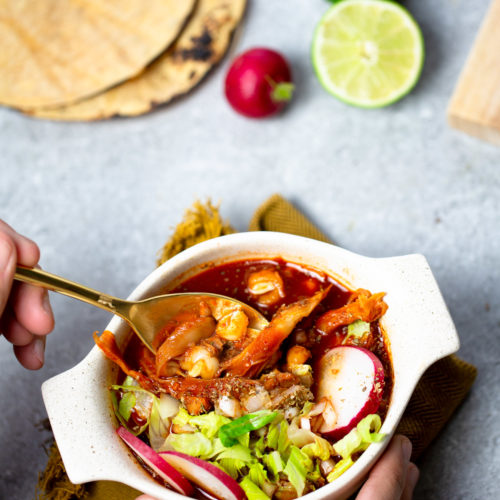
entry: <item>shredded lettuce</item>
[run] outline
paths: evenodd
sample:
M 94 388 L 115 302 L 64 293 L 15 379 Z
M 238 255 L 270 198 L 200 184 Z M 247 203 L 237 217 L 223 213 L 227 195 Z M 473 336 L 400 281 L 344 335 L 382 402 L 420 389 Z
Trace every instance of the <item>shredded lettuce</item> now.
M 378 432 L 382 425 L 380 416 L 376 414 L 371 414 L 366 417 L 357 424 L 357 429 L 360 434 L 363 441 L 371 443 L 374 442 L 381 442 L 385 435 Z
M 264 493 L 255 483 L 253 483 L 249 476 L 245 476 L 245 478 L 239 483 L 241 487 L 244 491 L 248 499 L 249 500 L 269 500 L 269 496 Z
M 180 407 L 179 411 L 171 423 L 180 427 L 185 427 L 183 426 L 188 425 L 189 420 L 191 416 L 187 411 L 186 409 Z
M 284 459 L 287 460 L 289 456 L 291 443 L 288 435 L 289 427 L 288 423 L 280 413 L 270 425 L 269 424 L 267 435 L 265 439 L 265 446 L 273 450 L 277 450 Z
M 279 452 L 275 450 L 268 454 L 263 456 L 262 459 L 264 463 L 273 476 L 277 478 L 279 473 L 284 471 L 284 464 Z
M 264 454 L 266 447 L 266 435 L 262 435 L 258 440 L 252 443 L 251 447 L 255 455 L 258 457 L 264 456 Z
M 342 343 L 345 344 L 347 340 L 352 337 L 357 340 L 361 339 L 361 338 L 370 333 L 370 323 L 361 320 L 357 320 L 347 326 L 347 335 L 344 339 Z
M 282 457 L 288 459 L 290 452 L 290 448 L 291 444 L 288 435 L 288 430 L 289 426 L 285 419 L 279 424 L 280 430 L 278 440 L 278 444 L 277 449 Z
M 240 444 L 233 445 L 235 446 L 225 448 L 222 452 L 217 455 L 217 460 L 223 459 L 227 459 L 238 460 L 246 463 L 250 463 L 255 461 L 255 459 L 252 455 L 250 449 Z
M 221 427 L 231 421 L 229 418 L 219 415 L 214 412 L 211 412 L 206 414 L 197 416 L 193 416 L 189 419 L 188 423 L 200 429 L 205 436 L 210 439 L 214 437 L 218 432 Z
M 351 467 L 354 463 L 351 457 L 349 457 L 339 461 L 335 466 L 333 470 L 328 474 L 327 478 L 328 482 L 331 482 L 339 477 Z
M 211 440 L 212 444 L 212 449 L 211 458 L 215 457 L 228 448 L 224 446 L 219 438 L 215 438 Z
M 246 463 L 242 461 L 228 458 L 224 458 L 219 460 L 211 463 L 218 466 L 234 479 L 236 480 L 242 473 L 243 469 L 246 467 Z
M 270 448 L 274 450 L 278 449 L 278 442 L 280 434 L 280 423 L 282 422 L 277 422 L 275 421 L 269 426 L 268 431 L 266 438 L 265 445 Z
M 211 439 L 216 436 L 220 428 L 231 421 L 229 418 L 217 414 L 213 411 L 206 414 L 196 416 L 192 416 L 183 408 L 181 408 L 176 416 L 173 420 L 172 423 L 181 427 L 188 425 L 199 430 L 209 439 Z
M 165 442 L 166 447 L 186 454 L 204 459 L 211 458 L 213 451 L 212 441 L 206 437 L 203 433 L 199 432 L 194 433 L 186 433 L 178 434 L 170 433 Z
M 341 459 L 327 477 L 327 481 L 333 481 L 354 464 L 353 454 L 366 450 L 371 443 L 380 442 L 385 435 L 379 433 L 382 419 L 376 414 L 365 417 L 350 433 L 333 445 L 316 433 L 300 427 L 301 418 L 307 416 L 315 406 L 312 402 L 305 403 L 299 415 L 289 424 L 282 413 L 264 410 L 235 419 L 230 419 L 214 412 L 192 417 L 184 408 L 179 408 L 175 400 L 162 400 L 150 392 L 142 389 L 134 379 L 127 377 L 122 385 L 112 386 L 111 397 L 116 415 L 121 424 L 137 435 L 147 430 L 151 446 L 157 451 L 174 450 L 209 461 L 226 472 L 235 480 L 243 479 L 239 482 L 250 500 L 266 500 L 276 487 L 278 480 L 289 489 L 294 488 L 299 497 L 321 480 L 320 461 L 329 459 L 333 455 L 341 455 Z M 147 416 L 147 423 L 140 429 L 129 429 L 129 422 L 134 411 L 138 411 L 141 417 Z M 171 423 L 181 431 L 170 432 Z M 122 393 L 118 403 L 118 391 Z
M 127 421 L 130 419 L 131 413 L 136 403 L 136 398 L 134 392 L 127 392 L 121 398 L 118 406 L 118 410 L 121 416 Z
M 302 496 L 305 487 L 307 474 L 313 470 L 313 463 L 311 459 L 297 447 L 292 445 L 290 448 L 290 455 L 284 470 L 290 482 L 294 487 L 298 496 Z
M 124 385 L 115 385 L 111 386 L 110 394 L 112 405 L 115 415 L 120 423 L 128 430 L 135 435 L 138 435 L 145 431 L 149 424 L 151 408 L 155 397 L 152 393 L 140 387 L 138 383 L 132 377 L 128 376 L 124 381 Z M 131 427 L 129 423 L 132 411 L 135 407 L 146 422 L 143 426 L 139 427 L 135 426 Z M 121 391 L 124 393 L 118 402 L 117 391 Z
M 316 461 L 314 469 L 307 474 L 307 479 L 312 482 L 316 482 L 320 480 L 322 478 L 322 474 L 321 474 L 319 461 Z
M 299 417 L 307 415 L 311 412 L 315 405 L 316 404 L 310 401 L 307 401 L 304 405 L 299 415 Z
M 325 460 L 329 459 L 333 452 L 332 445 L 325 439 L 315 434 L 314 435 L 314 442 L 306 445 L 301 448 L 301 451 L 307 455 L 311 458 L 318 458 L 321 460 Z
M 381 420 L 379 415 L 375 414 L 372 414 L 367 416 L 358 423 L 357 427 L 353 429 L 343 438 L 335 443 L 333 447 L 336 453 L 344 459 L 350 458 L 354 453 L 366 450 L 371 443 L 379 442 L 384 439 L 385 435 L 378 433 L 381 427 Z
M 251 447 L 250 446 L 250 432 L 248 432 L 244 434 L 239 436 L 236 438 L 238 442 L 239 443 L 247 448 Z
M 249 465 L 248 476 L 252 482 L 256 484 L 257 486 L 261 487 L 268 481 L 268 477 L 267 472 L 263 466 L 260 462 L 255 462 Z

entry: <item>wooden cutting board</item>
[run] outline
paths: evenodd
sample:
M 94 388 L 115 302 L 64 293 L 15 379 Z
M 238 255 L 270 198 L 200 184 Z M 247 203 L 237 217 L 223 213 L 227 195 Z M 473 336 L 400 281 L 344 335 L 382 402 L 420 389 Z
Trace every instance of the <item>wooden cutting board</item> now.
M 500 145 L 500 0 L 493 0 L 459 80 L 448 108 L 448 120 L 450 125 L 471 135 Z

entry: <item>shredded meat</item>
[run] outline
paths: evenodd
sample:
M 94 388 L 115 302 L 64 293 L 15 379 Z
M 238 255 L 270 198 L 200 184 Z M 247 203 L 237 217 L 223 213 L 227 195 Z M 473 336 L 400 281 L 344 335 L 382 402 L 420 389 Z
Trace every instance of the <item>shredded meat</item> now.
M 258 375 L 264 367 L 268 359 L 272 357 L 279 349 L 281 344 L 290 334 L 300 320 L 309 315 L 327 294 L 330 288 L 328 287 L 323 290 L 316 293 L 312 296 L 307 298 L 280 308 L 274 316 L 268 326 L 261 331 L 258 335 L 241 353 L 221 365 L 220 373 L 225 373 L 232 376 L 247 376 L 252 377 Z
M 124 373 L 135 379 L 145 389 L 154 392 L 156 389 L 154 382 L 142 373 L 131 369 L 124 360 L 122 355 L 116 343 L 115 338 L 112 332 L 107 330 L 99 337 L 95 331 L 93 337 L 95 342 L 107 358 L 109 359 L 120 367 Z
M 372 294 L 368 291 L 363 289 L 358 289 L 353 295 L 350 302 L 344 306 L 327 312 L 318 319 L 315 326 L 319 330 L 327 334 L 332 332 L 341 326 L 350 324 L 357 320 L 372 322 L 378 320 L 386 311 L 388 307 L 383 300 L 385 293 Z

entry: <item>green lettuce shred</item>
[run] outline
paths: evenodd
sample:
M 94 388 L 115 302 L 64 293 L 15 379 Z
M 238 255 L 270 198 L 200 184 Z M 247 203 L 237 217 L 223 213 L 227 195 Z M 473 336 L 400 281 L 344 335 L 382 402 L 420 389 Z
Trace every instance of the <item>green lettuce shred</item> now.
M 280 434 L 280 423 L 277 423 L 273 422 L 269 427 L 265 442 L 265 445 L 269 448 L 274 449 L 272 450 L 277 450 L 278 446 L 278 442 Z
M 278 477 L 279 473 L 284 471 L 284 464 L 280 454 L 280 453 L 276 450 L 268 454 L 263 456 L 262 459 L 264 463 L 275 479 Z
M 168 448 L 172 448 L 173 450 L 204 459 L 212 458 L 213 452 L 212 441 L 199 431 L 194 433 L 186 433 L 178 434 L 170 433 L 165 442 Z
M 298 496 L 302 496 L 306 483 L 307 474 L 313 470 L 313 463 L 311 459 L 297 447 L 292 445 L 290 448 L 290 454 L 286 465 L 284 471 L 290 482 L 294 487 Z
M 321 460 L 325 460 L 329 459 L 333 452 L 331 444 L 325 439 L 313 433 L 314 435 L 314 443 L 310 443 L 302 447 L 300 450 L 311 458 L 318 458 Z
M 345 344 L 348 339 L 352 337 L 357 340 L 361 339 L 366 335 L 370 333 L 370 323 L 361 320 L 357 320 L 347 326 L 347 334 L 342 343 Z
M 132 410 L 137 403 L 138 398 L 137 394 L 141 395 L 143 399 L 147 399 L 152 398 L 153 402 L 156 397 L 153 394 L 146 390 L 141 388 L 135 380 L 128 376 L 124 381 L 124 385 L 115 385 L 111 386 L 110 397 L 114 413 L 120 424 L 133 434 L 137 436 L 144 432 L 148 426 L 150 418 L 148 417 L 146 422 L 143 426 L 139 427 L 136 426 L 132 427 L 129 424 Z M 118 399 L 117 394 L 120 390 L 124 393 L 119 402 Z
M 385 435 L 378 432 L 382 425 L 380 416 L 376 414 L 371 414 L 366 417 L 357 424 L 357 429 L 361 437 L 364 442 L 378 442 L 382 441 Z
M 196 416 L 192 416 L 183 408 L 181 408 L 175 418 L 173 419 L 172 423 L 181 427 L 188 425 L 200 430 L 209 440 L 216 436 L 220 428 L 224 425 L 231 422 L 229 418 L 219 415 L 212 411 L 212 412 L 205 414 Z
M 227 459 L 223 458 L 212 462 L 213 464 L 218 466 L 235 480 L 241 475 L 243 470 L 246 466 L 246 463 L 242 461 L 228 458 Z
M 299 417 L 301 417 L 307 415 L 311 412 L 315 405 L 316 404 L 310 401 L 307 401 L 304 405 L 299 415 Z
M 385 435 L 378 432 L 381 427 L 381 420 L 379 415 L 376 414 L 372 414 L 367 416 L 358 423 L 357 427 L 353 429 L 343 438 L 335 443 L 333 447 L 336 453 L 344 459 L 348 459 L 355 453 L 366 450 L 370 444 L 378 442 L 384 439 Z
M 335 466 L 333 470 L 328 474 L 327 479 L 328 483 L 333 481 L 339 477 L 351 467 L 354 463 L 351 457 L 349 457 L 339 461 Z
M 255 462 L 249 465 L 248 476 L 253 483 L 260 487 L 262 487 L 265 483 L 269 481 L 268 478 L 267 472 L 263 465 L 259 462 Z
M 255 459 L 252 455 L 250 449 L 240 444 L 233 445 L 235 446 L 225 448 L 222 452 L 217 455 L 217 460 L 224 459 L 228 459 L 237 460 L 241 461 L 245 463 L 250 463 L 255 461 Z
M 307 474 L 307 479 L 312 482 L 314 483 L 318 481 L 322 478 L 322 475 L 320 470 L 320 466 L 318 461 L 316 461 L 316 465 L 315 465 L 314 469 Z
M 265 456 L 264 454 L 266 447 L 266 436 L 262 435 L 258 440 L 253 443 L 252 443 L 251 447 L 255 455 L 260 458 L 260 457 Z
M 121 416 L 127 421 L 130 419 L 131 413 L 136 403 L 136 398 L 134 392 L 127 392 L 121 398 L 118 406 L 118 410 Z
M 239 483 L 241 487 L 244 491 L 248 499 L 249 500 L 269 500 L 269 497 L 254 483 L 252 481 L 249 476 L 245 476 L 245 478 Z
M 277 449 L 283 458 L 288 459 L 290 453 L 290 449 L 291 443 L 288 437 L 288 430 L 289 426 L 285 419 L 279 424 L 280 430 L 278 440 L 278 444 Z
M 189 420 L 191 416 L 187 411 L 186 409 L 180 407 L 179 411 L 172 421 L 172 424 L 182 427 L 186 425 L 188 425 Z
M 244 434 L 239 436 L 236 438 L 239 444 L 248 448 L 250 447 L 250 432 L 248 432 Z

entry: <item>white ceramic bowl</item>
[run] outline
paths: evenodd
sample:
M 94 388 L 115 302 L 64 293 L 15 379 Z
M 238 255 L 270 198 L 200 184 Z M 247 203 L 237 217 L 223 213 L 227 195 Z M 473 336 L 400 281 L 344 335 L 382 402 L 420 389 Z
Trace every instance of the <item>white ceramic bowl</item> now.
M 332 245 L 292 235 L 268 232 L 252 232 L 235 234 L 207 241 L 185 251 L 170 260 L 150 274 L 130 295 L 129 299 L 139 299 L 160 293 L 199 271 L 208 263 L 220 263 L 249 257 L 253 258 L 282 257 L 286 260 L 315 267 L 326 272 L 350 288 L 364 288 L 374 292 L 386 291 L 386 302 L 390 307 L 380 322 L 388 338 L 394 371 L 394 387 L 388 412 L 381 431 L 389 436 L 381 443 L 371 445 L 351 468 L 332 483 L 303 497 L 309 500 L 340 500 L 346 498 L 355 491 L 382 452 L 394 432 L 417 382 L 424 371 L 437 360 L 459 350 L 459 341 L 454 325 L 426 260 L 420 255 L 376 259 L 360 256 Z M 43 398 L 57 443 L 69 477 L 74 484 L 98 480 L 110 480 L 122 482 L 162 500 L 182 499 L 181 495 L 160 486 L 139 465 L 115 432 L 117 424 L 111 408 L 108 387 L 116 380 L 117 368 L 103 356 L 98 348 L 94 347 L 84 360 L 73 368 L 45 382 L 42 387 Z M 115 333 L 119 345 L 124 344 L 130 328 L 120 319 L 115 316 L 105 328 Z

